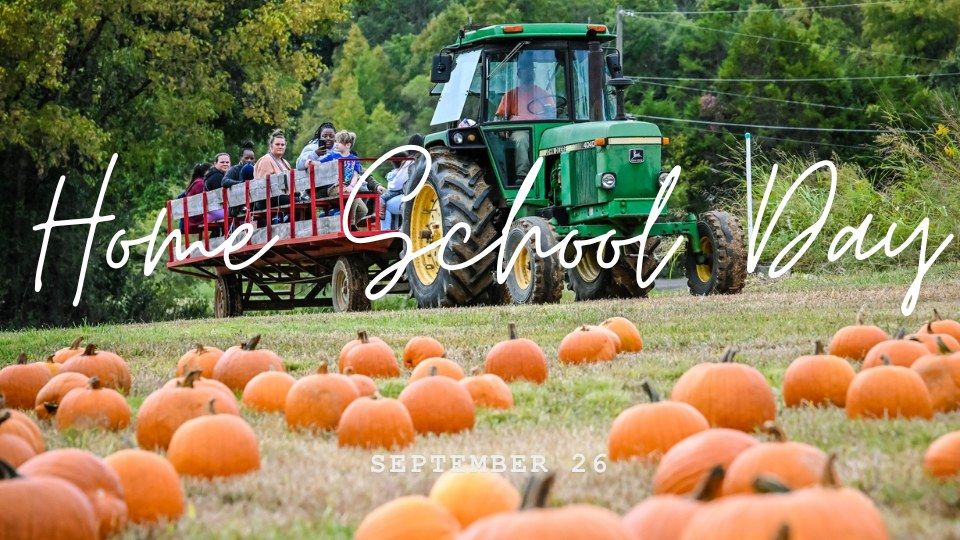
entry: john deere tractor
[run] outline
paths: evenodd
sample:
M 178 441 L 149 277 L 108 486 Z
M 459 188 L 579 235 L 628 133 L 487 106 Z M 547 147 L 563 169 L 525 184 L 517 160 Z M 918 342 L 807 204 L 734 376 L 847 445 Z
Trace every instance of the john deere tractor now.
M 613 240 L 639 236 L 667 173 L 661 167 L 661 149 L 668 141 L 655 124 L 626 119 L 622 94 L 631 81 L 622 76 L 619 52 L 610 45 L 615 36 L 600 24 L 512 24 L 460 30 L 458 40 L 434 56 L 431 77 L 439 101 L 431 123 L 445 128 L 424 138 L 433 161 L 426 183 L 413 200 L 404 203 L 403 229 L 418 250 L 439 239 L 457 223 L 465 223 L 473 230 L 468 240 L 456 234 L 444 255 L 449 264 L 470 260 L 501 237 L 506 226 L 507 257 L 514 252 L 527 232 L 538 227 L 542 236 L 541 250 L 546 251 L 574 228 L 580 240 L 598 237 L 614 230 Z M 415 259 L 407 270 L 411 291 L 421 307 L 503 303 L 546 303 L 559 301 L 565 281 L 578 300 L 644 297 L 649 291 L 636 281 L 637 265 L 645 277 L 659 264 L 654 251 L 661 236 L 686 236 L 685 266 L 691 294 L 740 293 L 745 281 L 746 261 L 742 228 L 735 217 L 721 210 L 670 218 L 664 210 L 653 227 L 646 245 L 626 249 L 612 268 L 602 268 L 596 257 L 611 260 L 611 253 L 586 252 L 576 267 L 565 271 L 558 256 L 538 257 L 532 239 L 527 239 L 504 285 L 495 282 L 496 251 L 469 267 L 453 271 L 440 267 L 437 249 Z M 532 188 L 511 223 L 506 223 L 522 182 L 540 156 L 544 160 Z M 419 179 L 425 159 L 413 168 L 411 178 Z

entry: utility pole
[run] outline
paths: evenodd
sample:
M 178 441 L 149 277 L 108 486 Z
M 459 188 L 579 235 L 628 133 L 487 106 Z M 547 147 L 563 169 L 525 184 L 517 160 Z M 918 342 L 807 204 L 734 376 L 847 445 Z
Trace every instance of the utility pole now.
M 623 65 L 623 58 L 624 54 L 623 49 L 623 9 L 619 4 L 616 9 L 616 47 L 620 54 L 621 58 L 621 65 Z

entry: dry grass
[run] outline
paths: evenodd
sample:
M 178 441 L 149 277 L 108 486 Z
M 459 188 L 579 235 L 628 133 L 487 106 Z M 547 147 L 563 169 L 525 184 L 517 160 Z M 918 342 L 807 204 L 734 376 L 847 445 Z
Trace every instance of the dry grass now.
M 809 351 L 814 338 L 827 339 L 837 327 L 850 323 L 859 307 L 867 304 L 872 321 L 893 331 L 901 325 L 913 330 L 935 307 L 945 314 L 960 314 L 960 284 L 955 280 L 959 267 L 945 264 L 927 279 L 917 315 L 902 318 L 898 308 L 912 275 L 907 271 L 865 276 L 816 277 L 797 275 L 779 282 L 755 278 L 741 296 L 694 298 L 676 290 L 642 301 L 567 303 L 553 306 L 378 312 L 357 315 L 307 314 L 78 329 L 98 344 L 127 358 L 134 372 L 133 407 L 171 375 L 177 358 L 194 340 L 225 347 L 255 333 L 264 333 L 263 346 L 277 351 L 296 375 L 311 371 L 320 360 L 331 360 L 356 329 L 364 327 L 399 350 L 415 334 L 432 334 L 448 346 L 448 355 L 468 368 L 481 363 L 487 348 L 504 337 L 506 322 L 518 321 L 520 333 L 539 342 L 551 359 L 562 336 L 578 324 L 621 314 L 637 322 L 647 343 L 643 353 L 624 355 L 611 363 L 583 368 L 560 367 L 552 360 L 550 381 L 540 387 L 522 383 L 512 385 L 518 406 L 511 412 L 481 412 L 475 431 L 455 436 L 419 438 L 406 455 L 543 455 L 549 468 L 559 472 L 552 503 L 591 502 L 622 512 L 649 494 L 652 468 L 641 464 L 609 464 L 603 473 L 592 472 L 593 457 L 606 452 L 606 433 L 616 413 L 641 399 L 640 382 L 648 377 L 665 392 L 682 372 L 698 362 L 715 359 L 728 343 L 741 347 L 740 359 L 759 368 L 776 388 L 790 359 Z M 261 437 L 262 472 L 233 480 L 216 482 L 185 481 L 191 507 L 188 517 L 160 532 L 168 537 L 347 537 L 366 512 L 399 494 L 426 493 L 438 473 L 372 473 L 372 452 L 338 449 L 333 435 L 290 434 L 279 416 L 243 412 Z M 790 437 L 838 453 L 840 474 L 846 483 L 866 491 L 881 508 L 895 538 L 960 538 L 958 485 L 939 485 L 924 477 L 920 467 L 923 450 L 937 435 L 960 428 L 960 413 L 937 416 L 934 421 L 848 421 L 841 410 L 779 410 L 779 419 Z M 77 329 L 0 333 L 0 358 L 13 359 L 21 349 L 34 357 L 49 353 L 76 336 Z M 93 433 L 60 435 L 48 427 L 46 434 L 49 447 L 82 446 L 102 456 L 131 443 L 132 431 L 116 434 Z M 381 382 L 383 392 L 394 397 L 403 388 L 401 379 Z M 584 474 L 571 472 L 579 453 L 586 458 Z M 506 473 L 519 486 L 525 473 Z M 145 531 L 132 530 L 130 536 L 146 536 Z

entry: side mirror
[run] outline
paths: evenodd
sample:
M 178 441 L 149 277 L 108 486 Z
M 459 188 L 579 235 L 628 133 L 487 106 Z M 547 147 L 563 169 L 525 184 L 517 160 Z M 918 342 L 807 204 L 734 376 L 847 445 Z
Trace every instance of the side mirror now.
M 453 68 L 453 55 L 441 53 L 433 56 L 431 75 L 431 83 L 445 83 L 449 82 Z
M 605 59 L 608 70 L 610 74 L 610 78 L 615 79 L 621 78 L 623 76 L 622 71 L 621 59 L 619 51 L 616 51 L 607 55 Z

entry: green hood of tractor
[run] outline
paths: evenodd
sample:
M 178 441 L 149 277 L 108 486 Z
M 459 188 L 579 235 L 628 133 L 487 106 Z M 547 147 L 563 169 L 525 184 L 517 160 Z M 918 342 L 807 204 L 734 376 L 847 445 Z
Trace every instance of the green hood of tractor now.
M 560 126 L 544 131 L 540 143 L 540 148 L 545 149 L 588 141 L 603 137 L 633 137 L 648 136 L 661 137 L 659 127 L 652 123 L 636 121 L 604 121 L 600 122 L 577 123 Z

